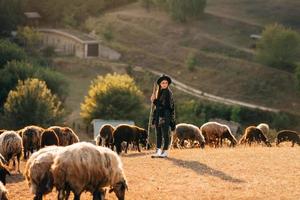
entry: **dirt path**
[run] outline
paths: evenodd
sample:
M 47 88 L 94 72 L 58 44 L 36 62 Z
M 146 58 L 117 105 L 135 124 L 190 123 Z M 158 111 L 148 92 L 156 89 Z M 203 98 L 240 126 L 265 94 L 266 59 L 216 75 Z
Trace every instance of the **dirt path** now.
M 208 100 L 212 101 L 229 105 L 236 105 L 250 108 L 255 109 L 257 109 L 265 111 L 275 112 L 279 112 L 280 110 L 272 108 L 261 106 L 244 102 L 226 98 L 221 97 L 210 94 L 194 88 L 187 85 L 173 78 L 172 77 L 173 85 L 174 87 L 186 93 L 196 97 L 199 98 Z M 165 72 L 160 72 L 155 70 L 149 69 L 146 70 L 148 71 L 158 76 L 159 76 Z

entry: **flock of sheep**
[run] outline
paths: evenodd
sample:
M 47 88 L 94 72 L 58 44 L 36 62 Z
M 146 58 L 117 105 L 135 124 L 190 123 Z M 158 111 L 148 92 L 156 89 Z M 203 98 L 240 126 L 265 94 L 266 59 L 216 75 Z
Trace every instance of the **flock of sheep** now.
M 69 199 L 70 192 L 73 192 L 75 200 L 79 200 L 81 193 L 87 191 L 91 193 L 94 200 L 104 199 L 107 191 L 114 192 L 119 200 L 125 199 L 125 192 L 128 187 L 121 160 L 118 155 L 124 150 L 126 154 L 130 143 L 135 145 L 140 153 L 140 144 L 149 150 L 148 134 L 146 130 L 137 126 L 123 124 L 115 127 L 109 124 L 105 124 L 99 129 L 99 134 L 96 138 L 96 145 L 85 142 L 80 142 L 78 137 L 71 128 L 67 127 L 53 126 L 46 129 L 36 126 L 28 126 L 18 131 L 14 131 L 0 130 L 0 199 L 4 200 L 8 199 L 5 187 L 6 181 L 6 175 L 11 175 L 7 167 L 11 159 L 15 168 L 15 157 L 18 163 L 17 169 L 20 173 L 20 159 L 23 151 L 24 159 L 28 159 L 23 173 L 30 189 L 34 196 L 34 200 L 42 200 L 44 195 L 49 193 L 56 187 L 58 200 Z M 179 148 L 184 147 L 186 143 L 190 143 L 191 146 L 198 145 L 203 148 L 207 145 L 214 147 L 222 147 L 225 139 L 232 148 L 238 144 L 247 144 L 251 145 L 253 142 L 262 143 L 270 147 L 271 143 L 267 137 L 269 130 L 269 126 L 263 123 L 256 126 L 250 126 L 246 128 L 243 135 L 238 142 L 228 126 L 217 122 L 207 122 L 200 127 L 190 124 L 182 123 L 177 125 L 175 130 L 172 134 L 172 148 Z M 276 142 L 277 145 L 284 141 L 291 141 L 293 147 L 295 143 L 300 145 L 300 138 L 297 132 L 288 130 L 278 131 Z M 116 148 L 116 152 L 112 151 Z
M 80 142 L 78 137 L 71 128 L 65 127 L 53 126 L 46 129 L 36 126 L 28 126 L 18 131 L 12 131 L 0 130 L 0 199 L 4 200 L 8 199 L 7 190 L 5 189 L 6 179 L 6 175 L 10 175 L 8 168 L 10 160 L 13 160 L 15 167 L 15 157 L 18 162 L 17 172 L 20 172 L 19 164 L 23 149 L 24 159 L 28 159 L 23 173 L 30 189 L 34 196 L 34 200 L 42 200 L 44 195 L 49 194 L 55 187 L 57 192 L 57 200 L 63 200 L 68 199 L 71 191 L 74 195 L 74 199 L 79 200 L 81 193 L 86 191 L 91 193 L 94 200 L 101 200 L 105 198 L 106 191 L 114 192 L 119 200 L 125 199 L 125 192 L 128 187 L 121 160 L 115 152 L 108 148 L 99 146 L 86 142 Z

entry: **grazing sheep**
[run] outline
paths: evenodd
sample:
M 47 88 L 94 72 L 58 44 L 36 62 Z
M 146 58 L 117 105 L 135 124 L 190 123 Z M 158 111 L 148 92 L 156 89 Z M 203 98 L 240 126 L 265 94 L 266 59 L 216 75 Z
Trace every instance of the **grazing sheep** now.
M 99 131 L 99 135 L 96 138 L 96 145 L 101 146 L 110 147 L 112 145 L 113 141 L 113 133 L 115 129 L 112 125 L 108 124 L 103 124 L 105 125 L 102 125 Z
M 184 140 L 191 140 L 193 144 L 195 140 L 199 142 L 201 148 L 204 148 L 205 144 L 205 140 L 203 135 L 201 134 L 200 129 L 196 126 L 191 124 L 181 123 L 179 124 L 177 124 L 176 127 L 174 137 L 174 141 L 177 140 L 179 140 L 180 145 L 183 146 L 184 146 Z
M 54 146 L 50 146 L 42 149 L 37 152 L 36 152 L 31 156 L 26 164 L 25 170 L 24 171 L 24 175 L 29 187 L 30 187 L 32 194 L 34 194 L 34 200 L 42 200 L 43 195 L 45 195 L 51 192 L 53 188 L 53 180 L 51 172 L 50 174 L 50 169 L 56 155 L 63 147 Z
M 131 142 L 134 142 L 137 147 L 138 151 L 141 152 L 139 145 L 139 143 L 140 143 L 145 146 L 147 145 L 147 142 L 148 134 L 146 130 L 142 128 L 132 125 L 120 124 L 122 125 L 117 126 L 114 132 L 113 133 L 113 137 L 114 141 L 112 146 L 112 150 L 114 145 L 116 146 L 117 153 L 120 154 L 122 150 L 122 142 L 125 141 L 127 142 L 127 145 L 125 149 L 125 153 L 127 153 L 127 151 L 128 147 Z
M 46 129 L 46 131 L 45 129 L 41 135 L 40 143 L 40 147 L 42 148 L 46 146 L 57 145 L 58 147 L 59 143 L 59 139 L 55 132 L 56 131 L 54 131 L 50 129 Z
M 8 194 L 7 190 L 3 184 L 4 183 L 0 182 L 0 200 L 8 200 Z
M 65 146 L 70 145 L 74 143 L 76 143 L 80 141 L 78 137 L 71 128 L 68 127 L 52 126 L 47 129 L 49 129 L 54 130 L 59 139 L 59 146 Z
M 5 165 L 6 164 L 1 161 L 3 160 L 0 160 L 0 180 L 5 186 L 6 182 L 6 175 L 11 175 L 9 171 Z
M 290 141 L 292 142 L 292 146 L 293 148 L 295 143 L 297 143 L 299 146 L 300 144 L 300 138 L 297 132 L 295 131 L 287 130 L 283 130 L 278 132 L 276 142 L 276 146 L 277 146 L 282 142 L 286 141 Z
M 9 161 L 16 156 L 17 157 L 18 165 L 17 170 L 18 168 L 18 172 L 20 172 L 20 168 L 19 167 L 20 163 L 20 159 L 22 152 L 22 138 L 14 131 L 7 131 L 0 135 L 0 153 L 2 154 L 6 161 L 10 162 Z M 15 160 L 14 162 L 14 167 L 15 165 Z
M 40 136 L 44 129 L 40 127 L 32 125 L 31 126 L 27 126 L 24 128 L 23 128 L 21 132 L 23 144 L 23 151 L 24 157 L 26 160 L 29 156 L 29 152 L 33 153 L 34 150 L 39 150 L 40 146 Z
M 268 135 L 269 131 L 269 125 L 265 123 L 260 123 L 256 128 L 260 129 L 261 131 L 264 135 Z
M 258 143 L 263 142 L 267 145 L 265 146 L 271 147 L 271 145 L 267 138 L 260 129 L 259 129 L 254 126 L 250 126 L 246 128 L 245 131 L 244 135 L 242 137 L 239 142 L 240 144 L 244 144 L 248 143 L 250 147 L 251 145 L 251 143 L 256 141 Z
M 103 187 L 111 187 L 111 191 L 114 191 L 119 200 L 124 200 L 125 196 L 125 189 L 127 189 L 126 179 L 123 170 L 121 161 L 118 155 L 107 147 L 101 147 L 85 142 L 81 142 L 66 147 L 56 155 L 51 170 L 53 177 L 53 183 L 59 193 L 58 200 L 67 199 L 70 191 L 74 192 L 74 199 L 79 200 L 82 192 L 87 191 L 91 192 L 93 195 L 93 199 L 100 199 L 99 194 L 100 196 Z
M 226 125 L 215 122 L 207 122 L 200 127 L 200 131 L 203 135 L 205 139 L 206 143 L 211 145 L 214 144 L 217 148 L 219 145 L 220 144 L 222 148 L 222 142 L 225 138 L 229 140 L 231 142 L 230 146 L 235 146 L 237 143 L 237 141 L 233 134 L 231 132 L 230 128 Z

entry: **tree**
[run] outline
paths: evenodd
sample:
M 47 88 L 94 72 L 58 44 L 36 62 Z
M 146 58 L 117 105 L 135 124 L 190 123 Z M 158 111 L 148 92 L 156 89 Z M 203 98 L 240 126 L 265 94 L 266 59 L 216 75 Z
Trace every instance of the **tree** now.
M 298 33 L 281 25 L 277 24 L 273 24 L 266 27 L 262 34 L 262 38 L 257 45 L 257 59 L 262 63 L 270 66 L 287 70 L 294 70 L 296 60 L 299 60 L 300 50 L 300 37 Z
M 143 100 L 141 91 L 137 87 L 133 79 L 127 75 L 112 74 L 108 74 L 105 76 L 99 76 L 92 81 L 88 94 L 85 98 L 84 103 L 81 104 L 81 116 L 87 124 L 93 119 L 95 118 L 108 119 L 125 119 L 134 120 L 139 122 L 143 121 L 142 113 L 144 112 Z
M 3 117 L 4 123 L 7 127 L 7 128 L 18 129 L 30 124 L 36 124 L 45 127 L 61 122 L 63 118 L 64 112 L 63 108 L 61 103 L 56 96 L 52 94 L 50 90 L 47 87 L 45 82 L 37 79 L 28 79 L 24 81 L 19 81 L 17 86 L 15 90 L 10 91 L 5 104 L 4 105 L 4 113 Z
M 196 18 L 202 15 L 204 11 L 206 4 L 206 0 L 167 0 L 169 11 L 171 15 L 174 19 L 179 21 L 184 22 L 189 18 Z
M 66 98 L 67 94 L 68 84 L 63 75 L 50 69 L 39 66 L 33 65 L 27 62 L 23 61 L 14 61 L 7 63 L 4 68 L 0 70 L 0 83 L 1 87 L 0 94 L 0 107 L 1 109 L 8 95 L 9 91 L 15 88 L 19 80 L 25 80 L 29 78 L 37 78 L 46 82 L 47 86 L 52 92 L 52 93 L 57 95 L 62 101 Z
M 23 15 L 23 1 L 21 0 L 1 0 L 0 3 L 0 35 L 5 36 L 11 35 L 10 34 L 12 30 L 16 30 L 17 25 L 18 25 L 21 23 Z
M 26 54 L 24 50 L 20 47 L 14 43 L 11 42 L 7 40 L 0 39 L 0 69 L 8 62 L 14 60 L 22 60 L 26 59 Z
M 28 51 L 32 53 L 37 54 L 37 49 L 40 42 L 40 33 L 36 30 L 33 28 L 26 26 L 24 27 L 19 27 L 17 31 L 17 39 L 21 45 L 22 46 L 24 46 Z

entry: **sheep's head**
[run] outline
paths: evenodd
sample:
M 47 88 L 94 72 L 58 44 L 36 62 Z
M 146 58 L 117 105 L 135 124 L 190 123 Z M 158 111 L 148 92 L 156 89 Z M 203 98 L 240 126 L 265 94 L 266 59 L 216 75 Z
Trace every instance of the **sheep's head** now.
M 147 131 L 143 129 L 140 133 L 139 136 L 139 142 L 144 146 L 146 146 L 147 145 L 148 135 Z
M 109 191 L 110 193 L 113 192 L 115 193 L 118 199 L 119 200 L 124 200 L 125 198 L 125 190 L 128 190 L 128 188 L 127 184 L 125 180 L 123 180 L 119 182 L 114 185 L 113 185 Z

